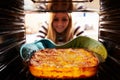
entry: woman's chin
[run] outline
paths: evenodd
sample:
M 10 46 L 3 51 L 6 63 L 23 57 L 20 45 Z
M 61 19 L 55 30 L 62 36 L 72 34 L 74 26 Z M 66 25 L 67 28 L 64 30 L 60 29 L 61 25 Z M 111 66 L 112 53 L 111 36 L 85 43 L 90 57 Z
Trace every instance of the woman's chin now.
M 57 31 L 58 33 L 62 33 L 64 31 L 59 31 L 61 30 Z

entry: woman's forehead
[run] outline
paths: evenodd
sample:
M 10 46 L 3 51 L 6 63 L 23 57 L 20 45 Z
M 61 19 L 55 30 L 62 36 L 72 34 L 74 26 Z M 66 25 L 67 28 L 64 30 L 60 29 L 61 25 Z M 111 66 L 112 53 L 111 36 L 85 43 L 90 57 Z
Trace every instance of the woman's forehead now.
M 61 13 L 57 13 L 56 12 L 55 17 L 68 17 L 68 13 L 60 12 Z

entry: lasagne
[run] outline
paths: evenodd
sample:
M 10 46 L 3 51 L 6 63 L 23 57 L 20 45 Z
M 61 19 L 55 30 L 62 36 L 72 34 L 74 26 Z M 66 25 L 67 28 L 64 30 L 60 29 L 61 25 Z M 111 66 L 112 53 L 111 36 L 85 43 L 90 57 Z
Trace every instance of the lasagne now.
M 96 71 L 97 71 L 97 67 L 99 62 L 97 57 L 92 53 L 94 52 L 89 51 L 86 49 L 79 48 L 75 49 L 70 48 L 66 49 L 58 49 L 54 48 L 52 49 L 43 49 L 38 51 L 34 53 L 30 60 L 30 64 L 29 67 L 31 74 L 37 77 L 42 78 L 64 78 L 62 79 L 67 78 L 85 78 L 90 77 L 94 75 L 95 75 Z

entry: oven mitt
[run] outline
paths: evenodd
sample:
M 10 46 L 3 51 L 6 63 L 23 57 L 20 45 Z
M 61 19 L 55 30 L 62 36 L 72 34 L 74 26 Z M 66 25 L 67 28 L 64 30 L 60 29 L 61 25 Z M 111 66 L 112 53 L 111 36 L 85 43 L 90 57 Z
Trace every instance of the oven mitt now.
M 27 43 L 22 45 L 20 49 L 20 54 L 21 58 L 25 61 L 29 61 L 29 60 L 33 54 L 35 52 L 41 49 L 48 48 L 55 48 L 55 44 L 50 40 L 46 39 L 42 39 L 38 41 L 36 41 L 33 43 Z
M 57 45 L 56 48 L 84 48 L 94 52 L 95 56 L 97 56 L 100 62 L 104 62 L 107 57 L 107 51 L 104 45 L 100 42 L 89 37 L 85 36 L 78 36 L 78 37 L 71 40 L 66 43 L 61 45 Z

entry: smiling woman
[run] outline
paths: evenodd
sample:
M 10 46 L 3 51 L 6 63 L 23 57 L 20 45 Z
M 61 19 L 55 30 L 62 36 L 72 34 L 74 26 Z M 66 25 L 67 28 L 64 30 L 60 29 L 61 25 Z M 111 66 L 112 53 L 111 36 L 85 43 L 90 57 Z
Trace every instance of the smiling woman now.
M 50 24 L 48 28 L 48 32 L 47 37 L 52 40 L 56 43 L 61 42 L 65 42 L 69 40 L 72 36 L 71 29 L 72 27 L 71 22 L 72 22 L 71 15 L 69 13 L 65 13 L 61 12 L 59 13 L 52 13 L 51 15 L 51 19 Z
M 80 35 L 85 35 L 83 34 L 84 32 L 84 28 L 81 27 L 83 26 L 78 25 L 80 26 L 73 26 L 72 17 L 71 13 L 65 12 L 53 12 L 55 13 L 51 13 L 50 16 L 50 21 L 48 21 L 48 25 L 46 26 L 47 25 L 43 25 L 39 31 L 39 35 L 37 35 L 41 38 L 47 38 L 51 40 L 57 44 L 65 43 L 66 42 Z

